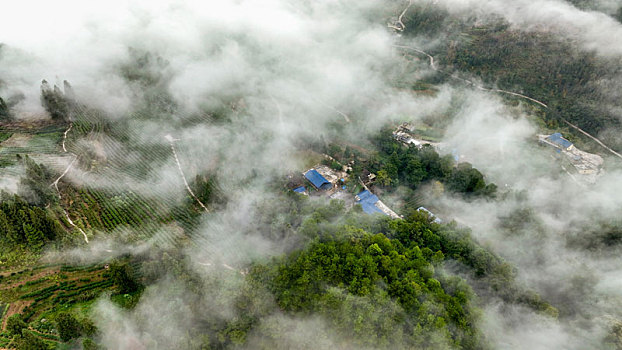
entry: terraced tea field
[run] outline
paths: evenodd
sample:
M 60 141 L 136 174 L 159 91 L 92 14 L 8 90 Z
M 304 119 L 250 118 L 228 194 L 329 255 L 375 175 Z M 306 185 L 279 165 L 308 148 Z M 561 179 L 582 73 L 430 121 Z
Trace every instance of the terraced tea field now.
M 6 332 L 7 319 L 14 314 L 21 314 L 25 322 L 29 323 L 28 330 L 38 337 L 49 342 L 60 343 L 59 337 L 50 321 L 59 312 L 71 312 L 77 315 L 84 314 L 94 299 L 106 290 L 112 290 L 113 284 L 107 271 L 107 265 L 102 264 L 87 266 L 40 266 L 35 268 L 3 273 L 1 280 L 0 295 L 2 315 L 2 333 L 0 333 L 0 346 L 6 346 L 11 339 Z

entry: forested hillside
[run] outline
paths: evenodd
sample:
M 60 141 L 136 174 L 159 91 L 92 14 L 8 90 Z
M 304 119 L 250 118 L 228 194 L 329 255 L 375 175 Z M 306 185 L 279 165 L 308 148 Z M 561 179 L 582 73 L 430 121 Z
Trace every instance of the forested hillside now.
M 32 18 L 32 3 L 25 1 L 6 6 L 0 46 L 0 349 L 517 349 L 622 349 L 622 318 L 619 277 L 622 255 L 622 166 L 621 69 L 622 48 L 613 36 L 622 33 L 622 5 L 607 0 L 475 1 L 436 0 L 307 2 L 275 0 L 271 1 L 143 2 L 114 0 L 109 3 L 37 4 L 43 15 Z
M 547 104 L 548 108 L 540 111 L 540 106 L 534 105 L 535 113 L 541 116 L 548 127 L 552 129 L 566 128 L 565 119 L 594 135 L 600 135 L 607 144 L 618 150 L 622 149 L 619 138 L 615 136 L 621 129 L 620 119 L 615 112 L 616 99 L 602 85 L 620 74 L 620 66 L 616 60 L 598 56 L 595 52 L 581 48 L 577 42 L 548 31 L 518 29 L 498 18 L 493 18 L 475 23 L 472 19 L 454 17 L 442 9 L 431 5 L 412 5 L 404 15 L 405 28 L 404 33 L 413 37 L 440 37 L 443 41 L 433 51 L 439 64 L 449 72 L 456 71 L 466 77 L 475 76 L 482 80 L 486 86 L 523 94 Z M 592 8 L 591 2 L 577 2 L 577 7 Z M 448 78 L 441 75 L 442 80 Z M 578 138 L 583 136 L 577 133 Z

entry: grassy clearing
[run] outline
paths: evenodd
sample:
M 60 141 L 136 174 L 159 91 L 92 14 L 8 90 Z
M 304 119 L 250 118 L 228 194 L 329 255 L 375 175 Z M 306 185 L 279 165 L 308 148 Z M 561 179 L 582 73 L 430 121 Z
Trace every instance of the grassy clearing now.
M 39 128 L 8 130 L 0 128 L 0 142 L 2 142 L 2 148 L 0 152 L 3 154 L 19 154 L 42 153 L 54 153 L 58 152 L 58 146 L 62 139 L 65 126 L 60 124 L 43 126 Z
M 295 158 L 300 160 L 302 163 L 302 168 L 306 170 L 320 163 L 324 158 L 321 154 L 310 150 L 304 150 L 295 152 Z
M 27 125 L 17 124 L 8 126 L 4 125 L 0 126 L 0 168 L 6 168 L 17 164 L 16 155 L 50 155 L 58 152 L 59 145 L 62 139 L 65 125 L 61 124 L 47 124 L 37 125 L 39 124 Z
M 412 132 L 413 136 L 414 134 L 417 138 L 433 142 L 441 142 L 443 137 L 443 131 L 440 129 L 428 126 L 424 124 L 416 124 Z

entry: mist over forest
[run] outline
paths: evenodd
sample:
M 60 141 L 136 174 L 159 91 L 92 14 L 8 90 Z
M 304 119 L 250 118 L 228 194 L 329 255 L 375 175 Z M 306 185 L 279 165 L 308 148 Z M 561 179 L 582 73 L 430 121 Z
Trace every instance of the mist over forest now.
M 0 349 L 622 349 L 622 41 L 622 3 L 618 0 L 389 0 L 264 1 L 114 0 L 104 3 L 23 1 L 4 5 L 0 31 Z

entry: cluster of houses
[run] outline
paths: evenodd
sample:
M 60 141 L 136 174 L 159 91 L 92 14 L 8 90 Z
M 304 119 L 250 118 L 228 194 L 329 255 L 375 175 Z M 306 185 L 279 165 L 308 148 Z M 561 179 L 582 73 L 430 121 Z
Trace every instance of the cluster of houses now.
M 573 143 L 563 137 L 561 133 L 554 133 L 550 135 L 538 135 L 538 139 L 541 144 L 552 148 L 567 161 L 573 165 L 579 175 L 585 175 L 581 178 L 590 183 L 595 182 L 597 177 L 601 173 L 603 162 L 604 164 L 603 158 L 598 155 L 590 153 L 577 149 Z
M 344 173 L 338 174 L 328 167 L 321 164 L 302 173 L 303 181 L 319 192 L 323 192 L 333 197 L 339 195 L 339 198 L 349 198 L 352 203 L 360 205 L 364 213 L 371 214 L 380 213 L 395 218 L 401 218 L 383 203 L 380 199 L 366 187 L 373 182 L 375 175 L 365 170 L 361 175 L 361 183 L 365 189 L 352 198 L 346 191 L 345 179 L 348 175 Z M 596 177 L 601 171 L 603 160 L 600 156 L 579 150 L 559 133 L 548 135 L 537 135 L 540 143 L 551 147 L 566 158 L 576 169 L 579 174 L 585 175 L 584 180 L 594 182 Z M 422 142 L 413 138 L 409 133 L 409 125 L 403 123 L 393 133 L 393 137 L 398 141 L 408 145 L 422 146 Z M 427 214 L 432 222 L 443 223 L 436 215 L 424 207 L 418 207 L 417 211 Z M 309 196 L 308 188 L 300 184 L 295 186 L 292 191 Z
M 410 133 L 412 127 L 408 123 L 404 123 L 399 125 L 396 130 L 392 132 L 393 138 L 399 142 L 403 143 L 407 145 L 414 145 L 418 147 L 422 145 L 422 141 L 414 139 Z
M 334 198 L 339 198 L 344 199 L 352 204 L 356 204 L 361 205 L 364 213 L 371 214 L 380 213 L 395 218 L 400 218 L 397 214 L 389 208 L 375 195 L 368 190 L 365 185 L 365 181 L 361 180 L 365 189 L 353 197 L 347 192 L 347 188 L 345 184 L 345 175 L 339 174 L 326 166 L 320 165 L 306 171 L 302 175 L 303 179 L 299 178 L 291 181 L 290 186 L 294 192 L 304 195 L 309 195 L 309 187 L 311 187 L 316 191 Z M 365 177 L 367 181 L 374 178 L 374 174 L 368 173 Z M 301 184 L 301 180 L 305 182 L 306 186 Z M 338 176 L 343 175 L 343 177 Z
M 375 181 L 376 175 L 364 169 L 360 175 L 359 180 L 364 189 L 353 197 L 347 190 L 346 183 L 348 167 L 344 167 L 342 172 L 334 170 L 325 165 L 318 165 L 303 173 L 289 176 L 290 180 L 289 187 L 295 192 L 304 195 L 310 195 L 311 189 L 315 190 L 315 192 L 333 198 L 345 199 L 347 205 L 357 204 L 361 206 L 363 212 L 370 215 L 380 213 L 396 219 L 400 217 L 380 200 L 377 195 L 374 194 L 367 188 Z M 393 133 L 394 139 L 407 145 L 413 145 L 420 147 L 425 144 L 430 144 L 434 147 L 438 147 L 439 144 L 427 141 L 419 140 L 414 139 L 411 135 L 411 126 L 407 123 L 402 123 Z M 418 211 L 427 213 L 433 222 L 439 223 L 442 221 L 424 207 L 419 207 Z
M 345 175 L 342 177 L 334 171 L 328 167 L 323 165 L 319 165 L 311 169 L 310 169 L 303 174 L 304 178 L 318 191 L 330 191 L 345 190 Z
M 433 142 L 421 139 L 417 139 L 413 137 L 413 133 L 414 127 L 406 122 L 399 125 L 392 133 L 393 138 L 397 141 L 402 143 L 405 145 L 413 145 L 417 147 L 421 147 L 424 145 L 428 144 L 437 149 L 442 148 L 442 144 L 437 142 Z

